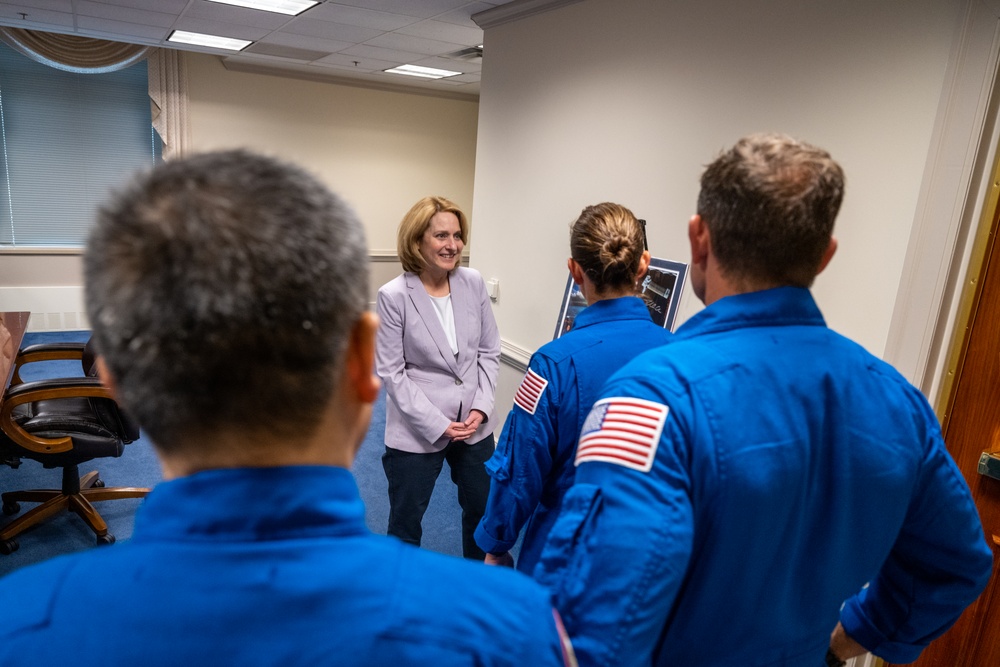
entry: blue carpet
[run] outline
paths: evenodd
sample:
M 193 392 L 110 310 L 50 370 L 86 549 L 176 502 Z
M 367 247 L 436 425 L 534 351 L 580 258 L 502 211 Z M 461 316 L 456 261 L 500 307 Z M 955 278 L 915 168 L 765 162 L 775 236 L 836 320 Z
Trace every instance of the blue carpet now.
M 93 533 L 77 516 L 66 512 L 18 536 L 19 550 L 8 556 L 0 555 L 0 576 L 20 567 L 55 556 L 97 547 Z M 375 405 L 371 425 L 352 468 L 366 507 L 366 522 L 373 532 L 385 534 L 388 517 L 387 484 L 381 463 L 381 455 L 384 450 L 385 402 L 384 393 Z M 423 547 L 450 555 L 461 556 L 460 509 L 457 502 L 457 490 L 445 469 L 439 478 L 423 522 Z M 81 474 L 97 469 L 108 486 L 130 486 L 153 487 L 163 479 L 153 448 L 146 438 L 141 437 L 127 447 L 122 457 L 95 460 L 81 467 Z M 61 469 L 45 469 L 35 461 L 25 460 L 17 470 L 0 465 L 0 491 L 34 488 L 60 488 Z M 120 541 L 128 539 L 132 533 L 134 514 L 141 500 L 125 499 L 97 503 L 96 507 L 108 524 L 110 532 Z M 80 364 L 74 361 L 50 361 L 31 364 L 22 369 L 21 377 L 26 381 L 50 377 L 72 377 L 81 375 Z M 89 332 L 26 333 L 23 345 L 51 342 L 88 340 Z M 31 508 L 32 504 L 22 503 L 22 512 Z

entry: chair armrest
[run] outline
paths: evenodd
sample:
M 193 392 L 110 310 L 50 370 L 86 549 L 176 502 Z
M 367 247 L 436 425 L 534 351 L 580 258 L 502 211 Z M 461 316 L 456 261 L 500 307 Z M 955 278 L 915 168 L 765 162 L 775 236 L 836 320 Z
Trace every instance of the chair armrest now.
M 59 378 L 23 383 L 9 388 L 4 396 L 0 409 L 0 430 L 21 447 L 39 453 L 58 453 L 68 451 L 73 448 L 72 438 L 68 437 L 50 439 L 42 438 L 27 432 L 13 419 L 13 410 L 20 405 L 42 400 L 65 398 L 112 398 L 111 394 L 98 378 Z
M 44 343 L 27 346 L 21 349 L 16 358 L 11 381 L 11 385 L 18 385 L 22 383 L 19 373 L 20 368 L 27 363 L 55 360 L 71 360 L 76 359 L 82 361 L 85 347 L 85 343 L 79 342 L 58 342 L 56 343 Z

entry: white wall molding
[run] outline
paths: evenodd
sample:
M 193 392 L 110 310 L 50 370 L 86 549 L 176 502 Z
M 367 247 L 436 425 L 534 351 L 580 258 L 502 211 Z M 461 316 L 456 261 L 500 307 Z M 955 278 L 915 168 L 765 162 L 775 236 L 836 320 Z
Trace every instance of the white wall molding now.
M 531 352 L 512 343 L 501 338 L 501 362 L 522 372 L 527 371 L 531 355 Z
M 399 263 L 400 259 L 396 251 L 392 250 L 373 250 L 369 252 L 369 259 L 370 263 Z M 468 268 L 470 261 L 470 257 L 468 253 L 461 255 L 460 265 Z
M 0 255 L 83 255 L 83 247 L 24 247 L 0 246 Z
M 969 0 L 965 17 L 954 44 L 949 62 L 917 207 L 883 356 L 933 401 L 937 393 L 958 308 L 974 232 L 984 198 L 984 188 L 995 147 L 993 130 L 996 114 L 994 97 L 1000 48 L 1000 7 L 995 0 Z
M 398 254 L 393 250 L 373 250 L 369 252 L 369 262 L 374 263 L 399 262 Z
M 505 4 L 474 14 L 471 19 L 484 30 L 572 4 L 578 3 L 583 0 L 515 0 Z

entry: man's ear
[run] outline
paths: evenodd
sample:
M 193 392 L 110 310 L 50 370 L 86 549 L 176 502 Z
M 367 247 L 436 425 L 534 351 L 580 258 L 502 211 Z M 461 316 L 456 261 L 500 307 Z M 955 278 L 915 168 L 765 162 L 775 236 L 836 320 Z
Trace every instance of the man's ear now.
M 816 272 L 817 275 L 824 270 L 832 259 L 837 249 L 838 245 L 836 238 L 831 236 L 829 243 L 822 257 L 818 268 Z
M 108 390 L 114 400 L 118 403 L 118 393 L 116 380 L 110 371 L 103 356 L 98 355 L 95 361 L 98 373 L 98 376 L 102 383 Z
M 711 248 L 710 237 L 710 233 L 707 225 L 699 214 L 694 214 L 689 221 L 689 228 L 688 232 L 691 249 L 692 264 L 699 266 L 703 269 L 707 267 L 707 259 Z
M 345 375 L 349 386 L 353 391 L 360 402 L 371 404 L 377 400 L 382 381 L 375 375 L 375 343 L 378 320 L 378 316 L 369 311 L 365 311 L 352 329 L 346 354 L 345 365 Z
M 571 258 L 569 258 L 566 262 L 574 282 L 578 285 L 583 286 L 584 276 L 584 271 L 580 264 Z

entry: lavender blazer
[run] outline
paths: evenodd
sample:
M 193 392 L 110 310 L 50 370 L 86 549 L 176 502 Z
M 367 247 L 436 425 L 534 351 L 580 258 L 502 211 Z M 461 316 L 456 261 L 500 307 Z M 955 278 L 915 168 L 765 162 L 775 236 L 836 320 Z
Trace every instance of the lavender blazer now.
M 499 365 L 500 340 L 483 278 L 476 270 L 459 267 L 450 274 L 450 286 L 459 353 L 453 354 L 435 309 L 417 274 L 405 272 L 378 290 L 377 307 L 380 323 L 377 335 L 376 370 L 387 391 L 385 442 L 388 447 L 408 452 L 427 453 L 443 449 L 449 442 L 443 434 L 450 422 L 465 420 L 472 409 L 481 410 L 487 417 L 467 443 L 474 445 L 494 431 L 490 418 L 493 412 Z

